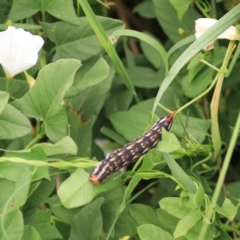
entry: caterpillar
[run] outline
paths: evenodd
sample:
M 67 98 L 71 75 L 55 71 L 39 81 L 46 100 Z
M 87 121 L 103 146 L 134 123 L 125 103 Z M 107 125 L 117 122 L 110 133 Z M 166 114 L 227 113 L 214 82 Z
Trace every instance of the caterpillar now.
M 158 119 L 153 126 L 150 131 L 146 132 L 143 136 L 139 137 L 133 141 L 123 146 L 122 148 L 118 149 L 112 153 L 106 158 L 99 163 L 99 164 L 90 175 L 89 179 L 92 183 L 96 185 L 100 184 L 103 180 L 107 178 L 113 173 L 117 171 L 121 168 L 135 161 L 136 159 L 145 154 L 151 149 L 155 147 L 160 140 L 161 142 L 162 136 L 162 127 L 164 127 L 168 132 L 171 128 L 172 124 L 174 115 L 176 114 L 177 110 L 171 114 L 167 116 Z

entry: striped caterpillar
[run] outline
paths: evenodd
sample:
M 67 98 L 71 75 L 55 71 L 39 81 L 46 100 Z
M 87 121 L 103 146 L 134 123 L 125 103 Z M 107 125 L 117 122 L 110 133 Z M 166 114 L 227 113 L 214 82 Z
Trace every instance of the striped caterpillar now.
M 89 179 L 93 184 L 97 185 L 99 184 L 113 173 L 117 171 L 121 168 L 135 161 L 136 159 L 145 154 L 151 149 L 155 147 L 160 140 L 161 142 L 162 134 L 162 126 L 168 131 L 171 129 L 173 118 L 176 113 L 175 110 L 173 113 L 167 116 L 161 118 L 156 121 L 151 130 L 146 133 L 142 136 L 127 144 L 121 148 L 115 151 L 102 161 L 99 164 L 90 175 Z

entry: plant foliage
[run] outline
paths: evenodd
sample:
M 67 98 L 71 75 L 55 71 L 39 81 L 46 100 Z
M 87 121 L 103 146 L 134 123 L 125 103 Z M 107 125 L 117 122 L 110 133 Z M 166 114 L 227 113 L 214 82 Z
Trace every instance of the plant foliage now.
M 36 80 L 31 88 L 26 80 L 26 74 L 20 73 L 9 80 L 1 67 L 0 75 L 0 240 L 40 240 L 55 239 L 84 240 L 125 240 L 129 239 L 154 240 L 158 239 L 169 240 L 221 240 L 240 239 L 240 194 L 239 160 L 240 132 L 240 110 L 239 46 L 238 41 L 222 40 L 215 42 L 214 49 L 206 52 L 201 50 L 232 25 L 236 25 L 240 17 L 240 5 L 237 0 L 215 1 L 193 0 L 160 0 L 103 2 L 99 1 L 29 0 L 0 1 L 0 29 L 5 31 L 9 24 L 43 37 L 45 42 L 37 64 L 27 72 Z M 157 146 L 121 172 L 115 173 L 99 185 L 93 185 L 89 180 L 89 175 L 108 150 L 112 151 L 140 136 L 151 128 L 155 120 L 166 115 L 178 108 L 170 133 L 163 130 L 162 140 Z M 206 17 L 220 20 L 199 38 L 195 40 L 194 27 L 196 19 Z M 97 143 L 102 138 L 108 139 L 108 143 L 100 147 Z M 131 9 L 133 2 L 138 4 Z

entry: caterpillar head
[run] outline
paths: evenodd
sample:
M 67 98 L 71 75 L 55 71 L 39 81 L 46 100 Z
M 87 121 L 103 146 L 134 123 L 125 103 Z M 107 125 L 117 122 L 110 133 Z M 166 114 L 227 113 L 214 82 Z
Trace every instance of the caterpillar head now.
M 177 111 L 176 109 L 173 113 L 167 116 L 160 118 L 159 124 L 160 123 L 162 127 L 164 127 L 166 131 L 169 131 L 171 129 L 174 115 L 175 115 Z

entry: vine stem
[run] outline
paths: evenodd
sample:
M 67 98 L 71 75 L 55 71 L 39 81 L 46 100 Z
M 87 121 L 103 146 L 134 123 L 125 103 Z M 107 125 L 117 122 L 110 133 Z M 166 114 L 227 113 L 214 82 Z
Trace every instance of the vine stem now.
M 234 129 L 230 142 L 225 158 L 223 164 L 222 169 L 219 176 L 213 195 L 211 203 L 211 208 L 210 206 L 207 212 L 207 216 L 206 217 L 207 221 L 204 221 L 202 226 L 198 240 L 203 240 L 205 239 L 205 235 L 209 225 L 210 220 L 211 220 L 214 213 L 215 209 L 221 190 L 231 159 L 232 154 L 237 140 L 240 128 L 240 111 L 234 128 Z
M 226 72 L 227 66 L 232 55 L 232 53 L 236 46 L 234 42 L 235 41 L 230 41 L 221 67 L 220 70 L 216 76 L 218 80 L 216 85 L 212 99 L 210 106 L 211 112 L 211 124 L 212 140 L 214 148 L 214 158 L 216 159 L 221 149 L 222 142 L 221 139 L 218 121 L 218 111 L 221 93 L 222 86 Z

